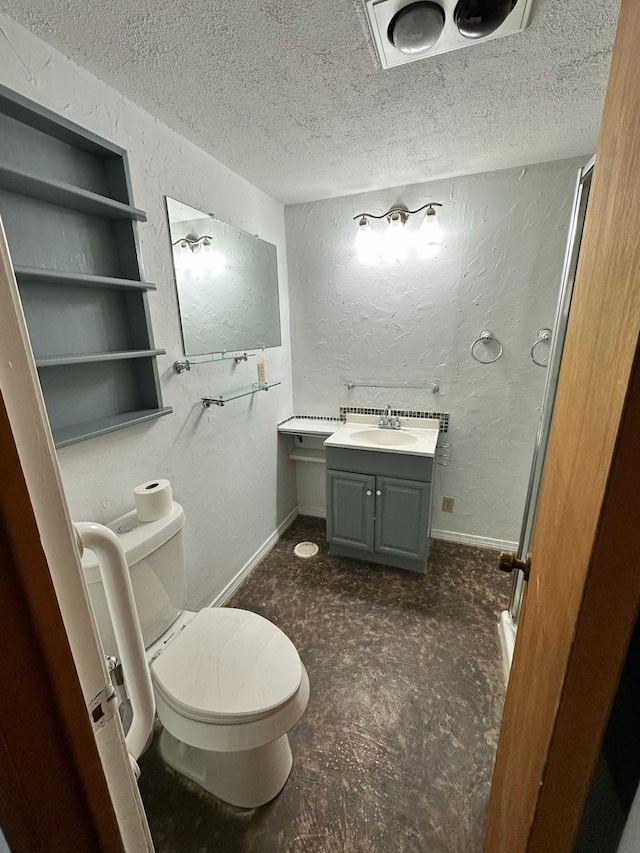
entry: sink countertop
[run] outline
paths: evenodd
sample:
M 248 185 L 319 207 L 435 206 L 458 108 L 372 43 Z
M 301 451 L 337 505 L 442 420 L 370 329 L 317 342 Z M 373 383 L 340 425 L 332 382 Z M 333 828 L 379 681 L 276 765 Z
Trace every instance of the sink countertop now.
M 299 435 L 311 435 L 328 436 L 341 428 L 344 423 L 339 420 L 335 420 L 307 417 L 309 418 L 294 417 L 282 422 L 278 426 L 278 432 L 281 433 Z
M 434 457 L 436 451 L 440 424 L 438 419 L 410 418 L 400 418 L 401 430 L 378 429 L 379 416 L 348 414 L 346 423 L 323 442 L 325 446 L 409 455 Z M 393 443 L 394 434 L 400 434 L 399 441 L 407 442 L 408 437 L 414 439 L 409 443 Z M 375 440 L 381 438 L 387 443 L 381 444 Z M 385 433 L 383 438 L 378 433 Z

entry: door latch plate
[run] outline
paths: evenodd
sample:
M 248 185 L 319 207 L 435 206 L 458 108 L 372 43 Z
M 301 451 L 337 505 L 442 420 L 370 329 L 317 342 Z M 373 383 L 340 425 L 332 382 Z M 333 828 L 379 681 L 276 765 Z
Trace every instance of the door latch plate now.
M 115 714 L 117 707 L 117 700 L 115 688 L 111 682 L 104 687 L 88 705 L 88 709 L 90 718 L 94 732 L 99 731 Z

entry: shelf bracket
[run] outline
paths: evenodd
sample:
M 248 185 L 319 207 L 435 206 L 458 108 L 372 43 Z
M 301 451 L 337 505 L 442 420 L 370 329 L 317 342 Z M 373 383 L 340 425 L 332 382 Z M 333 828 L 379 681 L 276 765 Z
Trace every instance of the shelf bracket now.
M 175 361 L 173 365 L 176 372 L 179 374 L 185 371 L 190 371 L 192 365 L 196 365 L 208 363 L 217 362 L 228 360 L 233 360 L 237 365 L 255 355 L 255 353 L 238 353 L 229 355 L 223 352 L 218 356 L 213 356 L 195 361 L 187 358 Z

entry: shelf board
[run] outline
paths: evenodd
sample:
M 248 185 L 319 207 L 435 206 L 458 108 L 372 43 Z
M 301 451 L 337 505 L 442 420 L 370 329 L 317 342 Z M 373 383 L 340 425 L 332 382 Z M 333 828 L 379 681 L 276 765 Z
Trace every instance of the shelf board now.
M 89 215 L 116 220 L 131 220 L 146 221 L 146 213 L 139 209 L 64 182 L 38 176 L 24 170 L 0 164 L 0 188 Z
M 61 116 L 0 84 L 0 111 L 22 123 L 72 146 L 103 158 L 110 155 L 123 156 L 125 152 L 122 148 Z
M 45 284 L 78 286 L 82 287 L 137 290 L 156 290 L 156 285 L 148 282 L 125 279 L 81 273 L 77 273 L 22 266 L 14 266 L 14 272 L 18 282 L 44 283 Z
M 344 421 L 337 419 L 324 419 L 320 417 L 314 418 L 302 418 L 294 416 L 283 422 L 278 425 L 278 433 L 283 434 L 299 435 L 318 436 L 327 437 L 331 435 L 344 425 Z
M 53 430 L 53 436 L 56 447 L 63 447 L 141 423 L 172 413 L 173 409 L 169 407 L 154 409 L 148 409 L 122 413 L 105 417 L 95 420 Z
M 36 358 L 36 367 L 42 368 L 111 361 L 153 357 L 165 354 L 167 350 L 161 349 L 155 349 L 151 350 L 136 350 L 126 351 L 104 352 Z
M 288 455 L 289 460 L 308 462 L 326 465 L 326 454 L 324 450 L 319 449 L 296 447 Z

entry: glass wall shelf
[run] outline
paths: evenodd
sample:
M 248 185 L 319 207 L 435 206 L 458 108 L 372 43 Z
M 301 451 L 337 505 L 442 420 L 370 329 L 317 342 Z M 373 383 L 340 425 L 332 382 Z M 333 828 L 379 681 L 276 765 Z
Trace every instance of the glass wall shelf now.
M 379 388 L 400 389 L 404 388 L 425 390 L 429 390 L 435 393 L 439 392 L 441 386 L 437 383 L 416 382 L 396 383 L 383 383 L 371 381 L 345 381 L 346 388 L 350 390 L 357 387 L 370 388 Z
M 280 385 L 281 381 L 270 383 L 255 383 L 249 388 L 243 389 L 216 397 L 205 397 L 201 398 L 205 408 L 215 405 L 221 407 L 228 402 L 255 394 L 261 391 L 267 391 L 271 388 Z
M 181 373 L 184 371 L 190 371 L 192 365 L 202 364 L 214 362 L 219 362 L 227 360 L 233 360 L 237 364 L 243 361 L 247 361 L 249 357 L 253 357 L 256 353 L 237 353 L 232 355 L 222 352 L 223 353 L 213 355 L 209 357 L 203 358 L 196 360 L 186 358 L 183 360 L 178 360 L 174 362 L 174 368 L 177 373 Z

